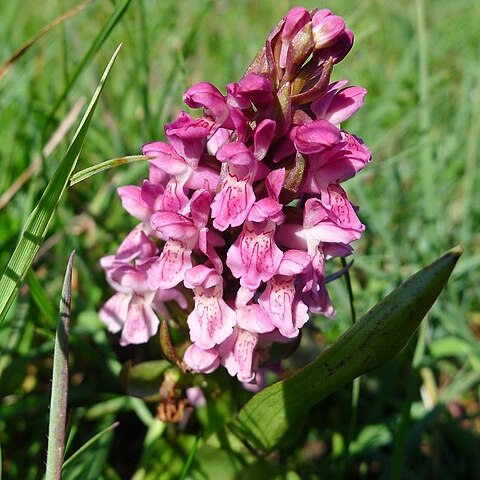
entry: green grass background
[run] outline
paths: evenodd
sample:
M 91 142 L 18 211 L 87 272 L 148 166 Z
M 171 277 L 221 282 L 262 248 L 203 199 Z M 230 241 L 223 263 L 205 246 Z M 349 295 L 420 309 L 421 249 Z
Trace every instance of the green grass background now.
M 480 49 L 478 27 L 480 4 L 473 0 L 339 0 L 305 3 L 305 7 L 329 8 L 344 17 L 356 36 L 355 48 L 335 71 L 335 79 L 345 78 L 368 89 L 366 105 L 344 127 L 363 138 L 373 152 L 373 163 L 345 186 L 367 228 L 357 247 L 351 272 L 357 312 L 363 314 L 399 282 L 455 244 L 463 243 L 466 250 L 446 290 L 429 315 L 415 368 L 411 367 L 413 343 L 397 360 L 364 378 L 350 453 L 345 462 L 345 417 L 350 414 L 348 387 L 321 404 L 312 415 L 309 428 L 299 428 L 296 442 L 264 461 L 238 446 L 233 457 L 220 439 L 196 451 L 191 478 L 331 478 L 472 478 L 479 473 L 480 293 L 480 176 L 479 172 L 480 104 Z M 119 349 L 104 330 L 95 313 L 110 293 L 97 260 L 115 249 L 135 222 L 125 214 L 115 193 L 116 186 L 139 182 L 147 172 L 143 163 L 104 172 L 67 190 L 33 267 L 33 272 L 0 329 L 0 434 L 4 478 L 40 479 L 44 470 L 54 324 L 48 312 L 58 304 L 65 266 L 71 249 L 78 249 L 74 279 L 74 309 L 71 339 L 70 446 L 66 457 L 118 418 L 122 424 L 79 455 L 65 473 L 65 478 L 178 478 L 195 438 L 191 431 L 180 434 L 153 421 L 155 406 L 125 395 L 116 378 L 125 359 L 155 359 L 157 347 Z M 0 198 L 37 157 L 55 128 L 79 98 L 89 99 L 108 60 L 120 41 L 124 45 L 103 93 L 77 167 L 84 168 L 107 159 L 140 152 L 143 143 L 163 138 L 163 124 L 182 110 L 181 93 L 195 81 L 210 81 L 222 89 L 226 83 L 238 80 L 270 30 L 294 3 L 286 1 L 210 1 L 134 0 L 89 65 L 81 71 L 52 120 L 49 114 L 118 1 L 97 0 L 64 24 L 44 35 L 0 80 Z M 0 271 L 7 263 L 25 223 L 72 138 L 73 128 L 35 174 L 26 182 L 0 212 Z M 0 65 L 31 36 L 77 3 L 64 0 L 10 2 L 0 0 Z M 348 296 L 342 280 L 329 286 L 338 314 L 334 321 L 315 320 L 326 342 L 333 341 L 350 323 Z M 236 408 L 245 396 L 234 389 L 218 410 Z M 297 361 L 310 357 L 318 346 L 307 342 Z

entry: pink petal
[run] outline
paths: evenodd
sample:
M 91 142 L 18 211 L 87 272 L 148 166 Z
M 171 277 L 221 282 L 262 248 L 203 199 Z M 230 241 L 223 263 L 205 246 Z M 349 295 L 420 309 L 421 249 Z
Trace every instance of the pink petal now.
M 294 324 L 292 311 L 292 307 L 295 296 L 294 277 L 275 276 L 268 282 L 265 290 L 260 297 L 258 301 L 269 317 L 273 325 L 278 328 L 281 334 L 288 338 L 295 338 L 298 334 L 298 329 Z
M 294 134 L 294 141 L 296 149 L 303 154 L 310 154 L 320 152 L 332 146 L 341 139 L 340 130 L 334 125 L 324 120 L 319 119 L 306 124 L 296 127 Z
M 351 49 L 353 45 L 354 41 L 354 36 L 352 31 L 347 28 L 345 28 L 344 32 L 339 35 L 331 46 L 322 49 L 318 51 L 320 57 L 326 60 L 332 58 L 335 64 L 340 62 L 348 53 Z
M 153 142 L 143 146 L 142 151 L 144 155 L 152 156 L 156 157 L 150 161 L 150 163 L 167 174 L 175 176 L 180 176 L 184 174 L 188 166 L 184 158 L 179 155 L 170 144 L 163 142 Z
M 196 240 L 198 234 L 198 230 L 191 219 L 179 214 L 171 212 L 157 212 L 152 215 L 151 222 L 152 227 L 161 234 L 161 235 L 170 239 L 178 240 L 182 240 L 189 245 Z
M 171 212 L 177 212 L 182 213 L 188 203 L 188 198 L 185 193 L 183 188 L 183 184 L 175 178 L 171 178 L 165 187 L 165 191 L 161 200 L 160 210 Z
M 311 262 L 310 256 L 307 252 L 299 250 L 292 249 L 285 252 L 279 267 L 278 273 L 281 275 L 287 275 L 289 276 L 299 274 L 306 270 Z
M 308 175 L 302 188 L 303 191 L 311 193 L 320 193 L 330 184 L 335 183 L 339 183 L 351 178 L 367 164 L 371 159 L 371 154 L 360 139 L 346 132 L 342 132 L 342 141 L 330 149 L 319 154 L 309 155 L 308 159 L 309 163 Z
M 333 15 L 331 11 L 324 9 L 325 10 L 320 10 L 313 16 L 312 21 L 313 28 L 312 30 L 316 49 L 324 48 L 334 44 L 345 31 L 345 22 L 342 17 Z
M 201 189 L 194 192 L 191 198 L 190 203 L 191 215 L 194 222 L 197 228 L 202 228 L 206 226 L 208 222 L 210 212 L 211 196 L 209 191 Z
M 184 283 L 187 288 L 193 288 L 195 296 L 195 307 L 188 317 L 187 322 L 190 329 L 190 338 L 194 342 L 201 348 L 208 349 L 223 342 L 232 332 L 236 322 L 236 317 L 235 313 L 225 302 L 222 297 L 223 293 L 223 279 L 216 271 L 203 265 L 198 265 L 186 271 Z
M 188 317 L 187 321 L 190 331 L 190 339 L 200 347 L 206 349 L 212 348 L 221 343 L 231 334 L 236 323 L 236 316 L 234 311 L 216 294 L 210 296 L 206 294 L 199 294 L 195 296 L 195 307 Z
M 185 310 L 188 306 L 188 303 L 183 293 L 176 289 L 172 288 L 173 289 L 158 289 L 155 293 L 152 303 L 154 310 L 158 312 L 164 319 L 168 319 L 170 315 L 167 308 L 166 309 L 165 303 L 174 300 L 179 306 L 181 308 Z
M 185 112 L 181 112 L 174 122 L 165 125 L 165 133 L 170 143 L 173 147 L 178 155 L 185 159 L 191 168 L 196 168 L 200 159 L 207 138 L 215 124 L 204 117 L 198 119 L 194 119 Z
M 138 344 L 147 342 L 149 338 L 157 332 L 159 323 L 158 319 L 149 304 L 145 302 L 131 302 L 128 312 L 127 319 L 123 328 L 119 344 L 123 346 L 130 344 Z
M 207 82 L 200 82 L 189 88 L 185 93 L 183 97 L 184 102 L 191 108 L 198 108 L 203 107 L 205 110 L 205 114 L 212 117 L 216 123 L 221 124 L 225 121 L 228 116 L 228 110 L 224 96 L 221 93 L 215 86 Z
M 270 119 L 264 119 L 256 128 L 254 134 L 254 155 L 257 160 L 262 160 L 265 156 L 269 148 L 275 133 L 276 126 L 276 122 Z
M 265 181 L 267 191 L 270 197 L 278 201 L 280 194 L 281 190 L 283 187 L 285 180 L 285 168 L 281 168 L 272 171 L 268 175 Z
M 251 290 L 256 290 L 262 282 L 268 281 L 277 271 L 284 254 L 277 246 L 273 238 L 275 231 L 275 225 L 271 222 L 257 224 L 247 221 L 244 226 L 243 230 L 235 242 L 229 249 L 227 253 L 227 265 L 235 278 L 239 278 L 241 286 L 245 287 Z
M 365 227 L 360 221 L 351 203 L 348 199 L 345 191 L 339 185 L 330 185 L 327 190 L 325 196 L 322 195 L 322 202 L 326 202 L 326 204 L 336 216 L 340 225 L 344 228 L 348 228 L 357 232 L 362 232 Z
M 153 264 L 148 272 L 148 282 L 151 289 L 155 290 L 159 288 L 171 288 L 177 285 L 184 279 L 185 271 L 192 267 L 191 258 L 191 250 L 188 250 L 186 244 L 180 241 L 171 239 L 164 245 L 163 250 L 158 260 Z
M 222 162 L 228 162 L 234 165 L 240 166 L 242 165 L 250 168 L 255 165 L 257 162 L 253 154 L 242 142 L 235 141 L 227 143 L 221 146 L 216 155 L 217 159 Z
M 117 188 L 117 192 L 121 199 L 122 205 L 125 210 L 137 219 L 148 223 L 152 211 L 151 206 L 146 203 L 142 197 L 141 192 L 141 187 L 135 186 L 126 186 Z
M 135 292 L 140 295 L 142 295 L 151 292 L 148 283 L 145 269 L 132 266 L 129 264 L 123 264 L 111 271 L 110 276 L 113 282 L 117 284 L 115 287 L 118 291 L 131 292 Z M 150 261 L 146 266 L 148 267 L 154 262 Z
M 186 271 L 184 282 L 186 288 L 193 289 L 200 287 L 203 289 L 209 289 L 213 287 L 218 287 L 222 288 L 223 282 L 222 278 L 215 270 L 204 265 L 198 265 Z
M 184 355 L 184 361 L 192 370 L 205 373 L 211 373 L 218 368 L 220 361 L 216 348 L 208 349 L 203 349 L 194 344 L 189 346 Z
M 115 260 L 122 262 L 129 262 L 138 257 L 143 258 L 149 258 L 157 254 L 157 248 L 154 242 L 152 242 L 143 230 L 143 224 L 139 224 L 128 234 L 119 247 L 115 256 Z M 104 266 L 105 261 L 102 265 Z
M 361 87 L 352 86 L 341 90 L 334 95 L 325 113 L 322 117 L 334 124 L 337 125 L 345 121 L 353 115 L 356 111 L 362 107 L 367 90 Z M 320 108 L 324 108 L 321 104 L 317 106 L 312 105 L 312 110 L 316 113 L 314 109 L 315 107 Z
M 207 148 L 208 152 L 212 155 L 216 155 L 216 154 L 221 146 L 228 142 L 232 134 L 231 130 L 224 128 L 220 128 L 216 130 L 216 131 L 207 142 Z
M 312 253 L 311 251 L 312 261 L 312 267 L 304 276 L 306 281 L 303 291 L 302 299 L 312 313 L 322 314 L 328 318 L 332 318 L 336 313 L 331 304 L 329 296 L 324 283 L 324 267 L 325 259 L 321 247 L 316 247 Z
M 346 198 L 336 192 L 331 192 L 330 196 L 331 206 L 328 205 L 317 199 L 313 198 L 309 199 L 305 204 L 304 219 L 304 226 L 308 231 L 307 236 L 318 242 L 338 242 L 347 244 L 359 239 L 362 231 L 364 227 L 358 219 L 351 205 Z
M 266 75 L 254 73 L 249 73 L 242 78 L 238 84 L 236 92 L 238 96 L 249 100 L 255 105 L 264 107 L 269 105 L 273 102 L 272 83 L 270 79 Z M 241 106 L 241 108 L 248 108 L 249 104 Z
M 110 298 L 103 306 L 100 310 L 99 315 L 100 319 L 107 327 L 110 332 L 115 333 L 119 332 L 121 330 L 127 319 L 128 309 L 132 296 L 127 294 L 117 293 Z
M 255 348 L 258 341 L 258 334 L 252 333 L 242 329 L 238 329 L 236 335 L 232 337 L 233 341 L 229 339 L 226 343 L 220 346 L 219 351 L 222 358 L 222 363 L 227 369 L 229 374 L 233 376 L 237 376 L 240 381 L 245 382 L 251 382 L 255 377 L 254 367 L 253 365 Z
M 257 333 L 266 333 L 272 331 L 275 327 L 267 314 L 259 304 L 250 304 L 236 309 L 237 317 L 237 325 L 246 331 Z
M 186 394 L 188 401 L 188 403 L 194 407 L 198 408 L 203 406 L 206 404 L 206 400 L 204 395 L 202 389 L 198 387 L 190 387 L 186 389 Z
M 240 287 L 238 291 L 236 296 L 235 305 L 237 309 L 242 307 L 246 305 L 252 300 L 256 292 L 247 288 L 243 287 Z
M 230 226 L 234 227 L 242 224 L 245 220 L 249 212 L 255 201 L 255 197 L 252 185 L 248 180 L 242 180 L 238 181 L 235 175 L 231 173 L 231 168 L 229 171 L 220 190 L 215 197 L 211 205 L 212 217 L 214 219 L 213 225 L 217 230 L 224 231 Z
M 212 192 L 215 190 L 218 184 L 220 176 L 218 171 L 212 168 L 211 166 L 200 163 L 195 170 L 191 170 L 189 175 L 184 184 L 186 188 L 194 190 L 203 189 L 201 188 L 207 189 Z M 206 186 L 207 183 L 208 189 Z
M 254 204 L 248 214 L 248 220 L 259 223 L 266 220 L 270 220 L 277 224 L 282 223 L 284 219 L 284 215 L 282 211 L 283 205 L 274 199 L 270 198 L 264 198 L 254 203 Z

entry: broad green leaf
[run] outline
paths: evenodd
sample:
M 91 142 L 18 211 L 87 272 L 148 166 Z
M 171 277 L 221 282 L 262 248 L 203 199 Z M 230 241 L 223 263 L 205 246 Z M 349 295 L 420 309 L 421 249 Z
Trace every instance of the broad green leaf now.
M 61 197 L 67 186 L 78 159 L 92 118 L 104 85 L 120 49 L 120 45 L 114 53 L 109 62 L 71 143 L 64 158 L 58 166 L 52 178 L 49 182 L 38 204 L 29 217 L 22 236 L 13 253 L 0 280 L 0 325 L 5 317 L 25 276 L 45 238 L 48 228 Z
M 67 266 L 59 306 L 59 318 L 56 333 L 53 362 L 52 384 L 49 421 L 46 472 L 45 476 L 46 480 L 53 480 L 60 479 L 65 445 L 65 433 L 67 417 L 68 379 L 68 358 L 71 306 L 72 271 L 75 251 L 72 251 Z
M 122 165 L 141 161 L 145 161 L 153 157 L 141 155 L 134 155 L 130 156 L 126 156 L 108 160 L 84 169 L 76 173 L 71 177 L 70 182 L 70 186 L 72 186 L 83 181 L 92 176 L 108 169 L 116 167 Z
M 304 416 L 307 410 L 341 386 L 370 370 L 382 366 L 402 350 L 442 290 L 462 252 L 462 247 L 456 247 L 427 267 L 416 273 L 393 291 L 352 326 L 331 346 L 320 354 L 320 356 L 289 379 L 277 383 L 261 391 L 250 400 L 228 426 L 232 431 L 258 448 L 267 451 L 271 450 L 282 440 L 289 429 Z

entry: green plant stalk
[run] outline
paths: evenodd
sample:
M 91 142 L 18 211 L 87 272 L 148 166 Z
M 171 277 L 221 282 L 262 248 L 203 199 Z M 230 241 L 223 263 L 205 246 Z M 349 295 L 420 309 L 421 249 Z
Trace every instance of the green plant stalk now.
M 154 157 L 142 155 L 131 155 L 107 160 L 98 164 L 88 167 L 76 173 L 71 177 L 69 186 L 72 186 L 81 182 L 92 176 L 109 169 L 114 168 L 118 166 L 136 162 L 149 160 L 149 159 Z
M 411 417 L 411 408 L 415 397 L 415 393 L 418 391 L 419 385 L 418 379 L 421 362 L 425 349 L 426 336 L 428 328 L 427 319 L 421 326 L 412 362 L 412 369 L 411 380 L 408 385 L 404 403 L 397 431 L 395 435 L 395 439 L 393 453 L 390 468 L 390 476 L 391 480 L 400 480 L 402 477 L 402 465 L 404 457 L 405 444 Z
M 357 377 L 352 381 L 350 420 L 346 434 L 343 461 L 343 478 L 346 478 L 350 454 L 350 446 L 357 422 L 358 414 L 358 406 L 360 391 L 360 384 L 361 378 Z M 342 257 L 341 259 L 342 267 L 345 271 L 345 282 L 349 299 L 349 303 L 352 325 L 356 323 L 357 318 L 354 303 L 354 298 L 350 274 L 350 270 L 347 266 L 346 260 Z
M 463 250 L 462 246 L 457 246 L 430 265 L 415 274 L 393 291 L 352 326 L 331 346 L 321 353 L 319 357 L 290 378 L 276 383 L 260 392 L 250 400 L 228 426 L 236 435 L 247 441 L 260 450 L 270 451 L 278 445 L 292 426 L 305 415 L 310 408 L 341 386 L 368 371 L 381 366 L 398 354 L 403 349 L 423 318 L 442 290 Z
M 59 319 L 56 333 L 53 364 L 53 371 L 48 438 L 46 473 L 45 480 L 60 480 L 65 446 L 65 434 L 67 411 L 68 383 L 68 353 L 71 310 L 71 288 L 73 263 L 76 251 L 72 251 L 67 266 L 61 296 L 59 308 Z

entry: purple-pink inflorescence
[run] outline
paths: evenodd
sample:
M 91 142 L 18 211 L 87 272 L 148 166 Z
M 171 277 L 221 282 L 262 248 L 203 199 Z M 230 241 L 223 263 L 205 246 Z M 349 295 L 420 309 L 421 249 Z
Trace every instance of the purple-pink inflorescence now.
M 203 116 L 194 119 L 184 111 L 164 129 L 167 141 L 145 144 L 142 152 L 150 157 L 149 179 L 138 185 L 118 188 L 123 207 L 141 222 L 126 238 L 115 254 L 101 259 L 108 281 L 117 293 L 101 308 L 100 317 L 111 332 L 121 332 L 120 344 L 143 343 L 158 331 L 158 315 L 168 319 L 167 302 L 176 302 L 183 310 L 194 304 L 187 320 L 191 344 L 185 352 L 184 361 L 191 370 L 209 373 L 221 365 L 251 389 L 262 385 L 261 363 L 266 359 L 266 346 L 273 342 L 287 342 L 296 338 L 312 312 L 330 317 L 335 314 L 325 287 L 324 264 L 330 257 L 347 256 L 352 252 L 351 243 L 359 239 L 364 228 L 340 183 L 352 177 L 370 161 L 371 155 L 361 140 L 339 126 L 362 106 L 366 90 L 341 81 L 329 83 L 333 66 L 344 58 L 353 45 L 353 33 L 346 28 L 344 20 L 327 10 L 309 11 L 296 6 L 271 32 L 266 43 L 239 82 L 226 85 L 226 96 L 210 83 L 198 83 L 185 91 L 184 100 L 190 108 L 203 108 Z

